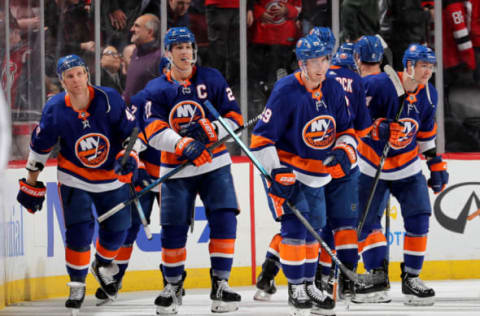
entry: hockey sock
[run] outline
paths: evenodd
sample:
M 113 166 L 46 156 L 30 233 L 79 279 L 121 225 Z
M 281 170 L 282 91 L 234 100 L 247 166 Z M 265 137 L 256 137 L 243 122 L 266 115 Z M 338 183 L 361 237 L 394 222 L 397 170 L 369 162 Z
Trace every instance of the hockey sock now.
M 404 240 L 404 256 L 405 272 L 415 275 L 419 275 L 423 265 L 427 244 L 427 238 L 429 226 L 429 214 L 419 214 L 414 216 L 409 216 L 404 219 L 404 224 L 406 232 Z
M 185 247 L 187 239 L 188 225 L 163 225 L 161 234 L 162 248 L 162 255 L 163 275 L 168 283 L 177 283 L 181 282 L 185 267 L 184 267 L 187 255 L 187 252 Z
M 91 254 L 90 246 L 93 235 L 94 227 L 93 220 L 88 222 L 79 223 L 68 226 L 66 230 L 66 244 L 65 255 L 67 271 L 70 276 L 71 281 L 84 282 L 87 274 L 90 261 L 90 252 Z
M 209 249 L 212 272 L 212 276 L 218 277 L 219 279 L 228 280 L 232 266 L 236 236 L 236 232 L 237 222 L 235 209 L 221 209 L 209 213 L 207 217 L 210 228 L 210 238 Z
M 127 231 L 108 231 L 104 229 L 100 228 L 99 231 L 99 237 L 96 244 L 96 253 L 95 255 L 97 262 L 107 264 L 113 261 L 117 254 L 120 247 L 123 243 L 125 239 Z
M 358 245 L 359 251 L 362 255 L 363 260 L 366 271 L 382 267 L 383 262 L 386 256 L 386 239 L 384 235 L 380 229 L 373 229 L 364 240 L 359 241 Z M 365 230 L 365 226 L 362 235 L 363 236 Z
M 305 250 L 306 255 L 305 260 L 305 272 L 304 270 L 305 281 L 313 282 L 315 278 L 315 274 L 317 269 L 318 263 L 319 243 L 313 236 L 309 231 L 306 235 Z
M 280 260 L 282 267 L 282 269 L 289 283 L 294 284 L 304 283 L 306 250 L 305 244 L 306 234 L 307 232 L 303 224 L 299 221 L 295 215 L 292 214 L 282 215 L 281 226 L 281 232 L 282 240 L 279 247 L 280 253 Z

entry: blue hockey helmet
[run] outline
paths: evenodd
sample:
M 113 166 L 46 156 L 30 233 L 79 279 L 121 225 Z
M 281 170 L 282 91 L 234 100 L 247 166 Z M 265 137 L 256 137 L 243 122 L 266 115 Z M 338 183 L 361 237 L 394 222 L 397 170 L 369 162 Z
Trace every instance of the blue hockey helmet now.
M 335 46 L 336 40 L 334 35 L 331 29 L 327 27 L 314 27 L 309 33 L 309 34 L 313 34 L 317 36 L 323 42 L 325 42 L 332 47 L 332 51 Z
M 348 67 L 354 69 L 356 68 L 356 64 L 353 57 L 355 45 L 354 43 L 343 43 L 338 49 L 336 53 L 332 59 L 332 63 L 333 65 L 342 66 Z
M 73 54 L 71 55 L 64 56 L 58 59 L 56 72 L 59 79 L 59 80 L 63 80 L 63 74 L 65 71 L 78 66 L 84 67 L 87 73 L 88 73 L 88 68 L 84 60 L 80 57 L 76 55 Z
M 164 40 L 164 46 L 166 51 L 170 50 L 172 44 L 183 43 L 191 43 L 194 47 L 196 43 L 194 34 L 186 27 L 172 27 L 166 32 Z
M 295 51 L 297 60 L 306 60 L 323 56 L 330 55 L 332 54 L 333 47 L 329 46 L 325 41 L 320 40 L 317 35 L 311 34 L 307 35 L 307 36 L 300 38 L 297 42 Z
M 417 61 L 424 61 L 432 64 L 436 64 L 436 57 L 434 51 L 430 48 L 426 46 L 419 44 L 411 44 L 407 49 L 404 54 L 402 61 L 404 67 L 407 68 L 407 61 L 411 61 L 414 66 Z
M 356 42 L 354 52 L 362 62 L 376 63 L 380 63 L 382 60 L 384 51 L 381 40 L 377 36 L 373 36 L 363 36 Z

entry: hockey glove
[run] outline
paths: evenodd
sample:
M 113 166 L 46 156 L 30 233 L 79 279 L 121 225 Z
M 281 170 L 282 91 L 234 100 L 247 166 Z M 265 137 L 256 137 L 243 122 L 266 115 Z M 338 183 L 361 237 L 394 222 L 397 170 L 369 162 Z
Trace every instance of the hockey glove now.
M 17 200 L 21 205 L 27 209 L 27 211 L 33 214 L 37 211 L 41 210 L 43 203 L 45 199 L 46 189 L 44 183 L 38 180 L 35 185 L 31 185 L 27 183 L 25 178 L 21 178 L 23 179 L 19 179 L 19 183 L 20 189 L 17 195 Z
M 396 122 L 389 119 L 379 118 L 374 121 L 372 130 L 371 135 L 372 139 L 376 141 L 389 141 L 389 143 L 395 146 L 400 147 L 399 143 L 402 138 L 406 136 L 404 131 L 405 129 L 404 125 L 400 122 Z
M 153 180 L 147 171 L 144 163 L 140 162 L 137 173 L 137 176 L 134 178 L 133 183 L 137 192 L 139 192 L 149 185 L 153 182 Z
M 329 156 L 324 160 L 324 164 L 327 168 L 327 172 L 330 173 L 333 178 L 341 178 L 349 174 L 352 166 L 357 160 L 357 156 L 356 151 L 353 146 L 343 143 L 334 147 Z
M 272 182 L 269 187 L 268 194 L 272 199 L 274 204 L 275 209 L 281 208 L 285 201 L 290 199 L 294 193 L 295 187 L 296 177 L 291 168 L 283 167 L 279 168 L 276 168 L 271 171 Z
M 122 182 L 127 183 L 131 183 L 136 178 L 138 171 L 139 159 L 137 154 L 135 151 L 131 151 L 124 165 L 122 165 L 122 160 L 125 154 L 125 150 L 121 150 L 117 155 L 114 164 L 114 170 L 117 175 L 117 178 Z
M 429 187 L 433 190 L 435 194 L 437 194 L 443 191 L 447 183 L 448 183 L 449 175 L 447 171 L 447 163 L 442 161 L 441 156 L 437 156 L 427 161 L 427 164 L 430 171 L 430 177 L 427 182 Z
M 202 142 L 200 142 L 189 137 L 182 137 L 177 143 L 175 149 L 175 153 L 180 156 L 178 160 L 186 159 L 191 162 L 197 167 L 213 160 L 211 154 Z
M 184 128 L 180 131 L 180 135 L 184 137 L 190 137 L 205 144 L 216 142 L 218 139 L 217 133 L 215 131 L 215 127 L 207 118 L 203 118 L 199 120 L 190 124 Z

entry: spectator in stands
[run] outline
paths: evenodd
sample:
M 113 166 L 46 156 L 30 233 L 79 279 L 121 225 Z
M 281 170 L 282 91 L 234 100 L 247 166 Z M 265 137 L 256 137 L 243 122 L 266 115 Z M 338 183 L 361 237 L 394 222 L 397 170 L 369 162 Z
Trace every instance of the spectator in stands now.
M 239 83 L 239 0 L 205 0 L 206 12 L 206 18 L 208 30 L 208 39 L 210 43 L 209 48 L 209 66 L 218 69 L 224 76 L 229 84 L 232 88 Z M 247 27 L 253 23 L 253 0 L 248 0 L 247 5 Z
M 122 96 L 127 104 L 131 103 L 129 98 L 145 87 L 150 80 L 160 75 L 159 68 L 162 52 L 160 42 L 160 20 L 154 14 L 146 14 L 137 18 L 131 29 L 132 34 L 131 41 L 136 47 L 133 53 L 127 72 L 125 89 Z
M 105 41 L 108 45 L 113 45 L 121 50 L 127 45 L 129 44 L 129 32 L 137 18 L 143 14 L 150 13 L 159 17 L 160 11 L 160 0 L 101 0 L 102 30 Z
M 209 44 L 207 30 L 207 26 L 205 14 L 205 4 L 204 0 L 192 0 L 189 10 L 190 30 L 194 33 L 197 45 L 197 64 L 201 66 L 208 64 L 208 50 Z
M 378 33 L 380 29 L 379 20 L 379 4 L 378 0 L 344 0 L 341 6 L 341 42 L 354 42 L 362 36 L 365 35 L 374 35 Z
M 101 85 L 104 86 L 111 87 L 117 90 L 120 94 L 123 93 L 125 82 L 125 78 L 121 71 L 122 63 L 122 56 L 117 50 L 114 46 L 107 46 L 102 50 L 101 65 Z
M 316 26 L 331 27 L 332 22 L 331 21 L 331 0 L 302 0 L 302 9 L 299 18 L 301 22 L 303 36 L 307 34 L 312 28 Z
M 183 26 L 189 27 L 190 24 L 188 12 L 191 2 L 191 0 L 168 0 L 167 11 L 167 28 Z
M 39 4 L 37 1 L 27 0 L 10 0 L 10 11 L 12 16 L 16 19 L 20 29 L 24 31 L 31 30 L 37 30 L 40 26 Z
M 136 47 L 135 44 L 131 44 L 126 46 L 125 46 L 123 50 L 122 67 L 122 72 L 126 77 L 128 67 L 130 63 L 132 55 Z

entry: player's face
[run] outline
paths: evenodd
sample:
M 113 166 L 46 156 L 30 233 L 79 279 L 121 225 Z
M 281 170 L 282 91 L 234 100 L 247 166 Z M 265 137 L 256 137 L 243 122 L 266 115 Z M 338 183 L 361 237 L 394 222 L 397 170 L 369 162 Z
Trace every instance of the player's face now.
M 88 75 L 84 67 L 79 66 L 66 70 L 63 74 L 63 78 L 62 82 L 67 93 L 72 95 L 76 95 L 84 93 L 87 88 L 88 84 Z
M 434 69 L 434 64 L 423 61 L 418 61 L 414 67 L 415 71 L 415 80 L 419 83 L 424 85 L 428 83 L 428 81 L 431 77 Z
M 323 81 L 330 65 L 330 60 L 329 56 L 323 56 L 319 57 L 306 60 L 305 65 L 307 73 L 309 78 L 312 82 L 319 83 Z
M 192 67 L 193 53 L 193 48 L 192 43 L 179 43 L 177 44 L 173 44 L 171 50 L 171 58 L 174 66 L 183 70 L 187 70 Z

